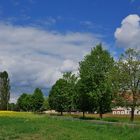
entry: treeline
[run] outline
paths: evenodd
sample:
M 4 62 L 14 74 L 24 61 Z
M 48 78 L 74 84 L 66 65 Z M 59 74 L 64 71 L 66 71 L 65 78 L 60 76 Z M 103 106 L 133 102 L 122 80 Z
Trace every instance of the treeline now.
M 18 98 L 17 103 L 9 103 L 10 97 L 10 80 L 7 72 L 5 70 L 4 72 L 0 72 L 0 110 L 4 110 L 21 111 L 27 111 L 38 112 L 46 110 L 49 108 L 48 102 L 48 98 L 47 97 L 45 98 L 41 90 L 42 89 L 37 88 L 35 89 L 33 94 L 30 94 L 24 93 Z
M 45 110 L 49 109 L 53 109 L 61 113 L 61 116 L 65 112 L 79 111 L 83 112 L 83 118 L 86 112 L 99 113 L 101 119 L 104 113 L 111 112 L 112 107 L 123 106 L 121 107 L 131 108 L 131 116 L 130 118 L 132 122 L 134 119 L 134 114 L 135 108 L 140 106 L 140 51 L 133 49 L 128 49 L 120 56 L 118 60 L 116 60 L 111 56 L 109 52 L 103 48 L 101 44 L 99 44 L 91 50 L 91 52 L 85 56 L 83 60 L 79 64 L 78 74 L 75 75 L 71 72 L 67 72 L 63 74 L 63 77 L 56 81 L 57 82 L 53 85 L 48 97 L 44 99 L 43 93 L 39 88 L 35 89 L 34 94 L 29 94 L 23 93 L 18 99 L 16 104 L 12 103 L 9 103 L 10 95 L 10 87 L 8 75 L 6 71 L 0 73 L 0 110 L 5 110 L 30 111 L 36 112 Z
M 135 120 L 134 119 L 134 111 L 136 107 L 140 105 L 140 55 L 139 51 L 132 49 L 127 50 L 120 56 L 118 60 L 114 60 L 114 59 L 107 50 L 103 49 L 102 45 L 100 44 L 93 48 L 90 53 L 85 56 L 83 60 L 79 64 L 79 72 L 78 76 L 69 72 L 64 73 L 63 78 L 57 80 L 55 84 L 53 85 L 49 95 L 49 102 L 50 108 L 62 113 L 64 112 L 79 111 L 83 111 L 83 118 L 86 111 L 87 112 L 99 113 L 101 119 L 104 113 L 111 112 L 112 107 L 119 106 L 128 107 L 126 108 L 131 108 L 131 121 Z
M 41 112 L 45 110 L 49 109 L 48 100 L 47 96 L 46 98 L 45 98 L 41 90 L 42 89 L 36 88 L 32 94 L 26 93 L 21 94 L 19 98 L 18 97 L 16 105 L 15 103 L 9 103 L 9 107 L 8 108 L 9 110 L 18 111 L 36 112 Z

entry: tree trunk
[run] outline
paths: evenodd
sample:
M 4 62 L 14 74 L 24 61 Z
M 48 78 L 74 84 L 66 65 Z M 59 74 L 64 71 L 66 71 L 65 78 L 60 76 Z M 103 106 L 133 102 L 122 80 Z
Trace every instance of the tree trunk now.
M 71 110 L 69 110 L 68 113 L 69 114 L 71 115 Z
M 83 118 L 85 118 L 85 112 L 83 110 Z
M 63 113 L 61 110 L 61 115 L 62 117 Z
M 7 105 L 7 112 L 9 110 L 8 107 L 8 102 Z
M 103 118 L 103 114 L 101 112 L 99 114 L 101 120 Z
M 101 101 L 99 108 L 99 116 L 101 120 L 103 117 L 103 111 L 102 107 L 102 103 Z
M 132 90 L 133 96 L 132 95 L 133 99 L 133 103 L 131 107 L 131 114 L 130 121 L 132 121 L 133 123 L 134 119 L 134 114 L 136 103 L 136 90 L 134 90 L 133 92 Z
M 134 119 L 134 113 L 135 107 L 131 107 L 131 114 L 130 121 L 132 121 L 133 123 Z

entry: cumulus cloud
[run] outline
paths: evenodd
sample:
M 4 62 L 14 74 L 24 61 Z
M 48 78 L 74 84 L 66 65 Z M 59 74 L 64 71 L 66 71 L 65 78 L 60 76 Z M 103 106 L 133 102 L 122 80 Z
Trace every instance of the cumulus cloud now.
M 90 51 L 91 47 L 102 41 L 95 36 L 95 35 L 88 33 L 72 32 L 68 32 L 64 34 L 57 32 L 53 31 L 49 31 L 32 27 L 25 27 L 8 24 L 1 23 L 0 26 L 0 71 L 7 70 L 10 76 L 11 81 L 11 85 L 15 92 L 22 91 L 18 89 L 24 89 L 24 93 L 27 89 L 22 87 L 29 87 L 33 88 L 38 87 L 44 88 L 52 86 L 57 79 L 61 77 L 63 72 L 68 71 L 77 71 L 78 63 L 82 58 L 84 54 Z
M 130 15 L 123 19 L 121 23 L 121 27 L 117 28 L 114 35 L 115 35 L 116 41 L 118 45 L 126 48 L 139 48 L 140 50 L 140 16 L 139 16 L 135 14 L 131 15 Z
M 78 63 L 76 63 L 73 61 L 68 59 L 64 61 L 60 69 L 62 72 L 76 71 L 78 67 Z

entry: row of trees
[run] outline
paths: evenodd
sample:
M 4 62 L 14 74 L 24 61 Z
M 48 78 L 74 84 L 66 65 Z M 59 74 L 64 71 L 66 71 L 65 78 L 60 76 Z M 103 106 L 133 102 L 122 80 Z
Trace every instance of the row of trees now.
M 14 103 L 9 103 L 10 97 L 10 82 L 8 74 L 5 70 L 4 72 L 0 72 L 0 110 L 6 110 L 23 111 L 35 111 L 33 112 L 45 110 L 49 108 L 48 99 L 49 98 L 44 98 L 44 96 L 41 90 L 42 89 L 36 88 L 33 94 L 31 94 L 23 93 L 18 99 L 16 104 Z
M 78 110 L 83 112 L 83 117 L 86 112 L 95 112 L 99 113 L 102 119 L 103 114 L 110 111 L 113 106 L 123 106 L 131 108 L 131 121 L 135 120 L 134 119 L 134 111 L 136 107 L 140 106 L 140 53 L 138 50 L 130 49 L 126 50 L 124 54 L 121 55 L 119 59 L 115 61 L 114 59 L 107 50 L 104 50 L 101 43 L 91 50 L 90 54 L 86 55 L 84 59 L 79 63 L 79 75 L 77 76 L 71 72 L 64 73 L 63 78 L 59 79 L 53 86 L 50 92 L 48 99 L 44 102 L 44 98 L 42 92 L 38 87 L 33 94 L 29 94 L 23 93 L 19 98 L 16 105 L 12 104 L 8 104 L 10 97 L 10 87 L 8 73 L 5 71 L 0 73 L 0 110 L 7 110 L 9 106 L 9 108 L 14 108 L 25 111 L 39 111 L 49 106 L 54 109 L 62 113 L 65 111 L 69 112 Z
M 123 106 L 131 108 L 131 121 L 135 120 L 134 119 L 134 111 L 136 106 L 139 106 L 140 100 L 139 96 L 140 92 L 140 54 L 137 50 L 129 49 L 122 55 L 120 56 L 119 60 L 115 61 L 114 59 L 107 50 L 104 50 L 101 43 L 91 50 L 90 54 L 86 55 L 84 59 L 79 63 L 79 75 L 77 76 L 70 72 L 64 73 L 63 78 L 59 79 L 53 86 L 50 92 L 49 97 L 49 104 L 51 108 L 56 110 L 62 113 L 65 111 L 74 111 L 78 110 L 83 112 L 83 117 L 86 111 L 91 112 L 96 112 L 100 114 L 100 118 L 102 118 L 103 114 L 111 111 L 112 106 Z
M 36 88 L 33 94 L 30 94 L 24 93 L 18 98 L 17 103 L 15 107 L 16 107 L 15 109 L 22 111 L 28 111 L 37 112 L 42 110 L 43 108 L 43 104 L 45 100 L 42 92 L 41 89 L 37 88 Z M 12 106 L 14 104 L 11 104 L 11 108 Z

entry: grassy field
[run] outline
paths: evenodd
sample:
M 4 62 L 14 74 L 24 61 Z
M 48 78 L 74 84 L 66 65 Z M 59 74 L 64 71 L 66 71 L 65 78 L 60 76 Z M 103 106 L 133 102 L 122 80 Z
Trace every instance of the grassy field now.
M 95 124 L 94 122 L 75 119 L 71 117 L 50 116 L 44 115 L 40 115 L 29 113 L 6 112 L 5 112 L 0 112 L 0 140 L 52 140 L 140 140 L 140 127 L 138 126 L 115 125 L 105 124 Z

